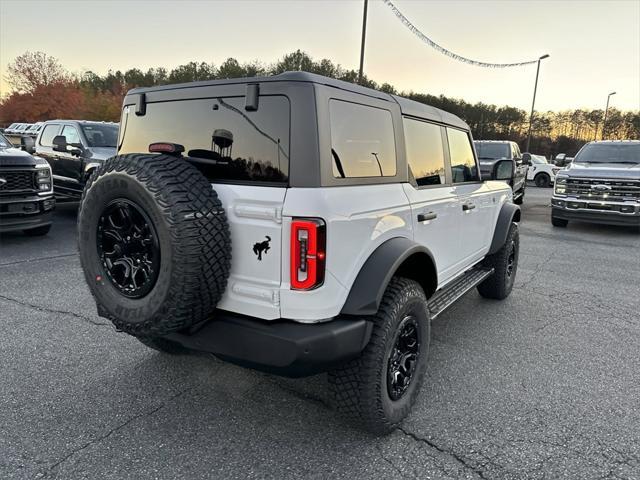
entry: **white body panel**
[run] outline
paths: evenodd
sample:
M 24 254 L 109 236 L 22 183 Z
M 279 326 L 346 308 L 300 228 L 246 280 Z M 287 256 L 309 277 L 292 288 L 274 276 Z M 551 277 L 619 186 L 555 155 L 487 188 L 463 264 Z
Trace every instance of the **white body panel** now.
M 291 217 L 321 217 L 327 224 L 326 271 L 324 285 L 312 291 L 294 291 L 289 288 L 289 244 L 283 244 L 283 282 L 281 294 L 281 317 L 311 322 L 331 318 L 339 313 L 348 295 L 351 286 L 365 261 L 380 244 L 393 237 L 413 238 L 411 212 L 409 202 L 401 184 L 314 188 L 305 189 L 297 188 L 288 191 L 283 214 L 290 222 Z
M 417 189 L 409 184 L 396 184 L 315 188 L 283 188 L 220 184 L 214 184 L 227 213 L 232 237 L 232 262 L 228 286 L 218 308 L 267 320 L 283 318 L 309 323 L 325 321 L 338 315 L 361 268 L 374 250 L 390 238 L 405 237 L 424 245 L 434 256 L 438 273 L 438 286 L 441 287 L 484 257 L 489 249 L 498 214 L 503 203 L 511 200 L 511 189 L 501 181 Z M 323 285 L 311 291 L 298 291 L 290 289 L 290 240 L 291 220 L 295 218 L 322 218 L 326 224 L 326 271 Z M 254 251 L 254 245 L 265 240 L 266 235 L 270 237 L 269 250 L 262 253 L 262 261 Z M 417 222 L 417 214 L 437 212 L 435 220 Z M 462 204 L 471 201 L 477 208 L 463 212 Z
M 226 211 L 230 229 L 232 245 L 231 258 L 231 269 L 227 287 L 224 295 L 218 304 L 218 308 L 265 319 L 275 319 L 280 318 L 281 255 L 283 238 L 282 221 L 282 209 L 287 188 L 222 184 L 213 185 Z M 270 239 L 268 251 L 262 253 L 260 261 L 254 251 L 254 244 L 267 241 L 267 235 Z

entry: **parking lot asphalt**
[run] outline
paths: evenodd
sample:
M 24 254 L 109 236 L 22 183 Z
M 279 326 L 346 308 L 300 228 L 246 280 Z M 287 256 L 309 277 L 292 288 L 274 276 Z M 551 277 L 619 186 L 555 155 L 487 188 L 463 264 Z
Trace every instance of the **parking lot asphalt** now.
M 398 478 L 471 479 L 640 478 L 640 234 L 624 228 L 571 223 L 567 229 L 552 228 L 549 218 L 550 189 L 528 188 L 523 206 L 520 260 L 516 285 L 510 297 L 502 302 L 484 300 L 474 290 L 434 322 L 428 376 L 414 411 L 398 431 L 378 439 L 349 426 L 329 407 L 324 375 L 298 380 L 283 379 L 229 365 L 205 355 L 173 357 L 151 351 L 98 316 L 78 261 L 75 233 L 76 211 L 74 205 L 58 207 L 52 232 L 42 239 L 10 234 L 0 239 L 0 446 L 0 478 L 116 479 L 235 478 Z

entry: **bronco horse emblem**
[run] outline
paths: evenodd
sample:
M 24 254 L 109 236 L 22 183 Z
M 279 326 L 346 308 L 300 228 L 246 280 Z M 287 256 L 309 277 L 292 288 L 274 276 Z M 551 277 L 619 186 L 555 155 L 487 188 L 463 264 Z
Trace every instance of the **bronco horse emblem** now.
M 271 238 L 268 236 L 264 236 L 267 240 L 260 242 L 255 243 L 253 247 L 253 251 L 257 256 L 259 261 L 263 260 L 262 259 L 262 255 L 263 253 L 265 254 L 269 251 Z

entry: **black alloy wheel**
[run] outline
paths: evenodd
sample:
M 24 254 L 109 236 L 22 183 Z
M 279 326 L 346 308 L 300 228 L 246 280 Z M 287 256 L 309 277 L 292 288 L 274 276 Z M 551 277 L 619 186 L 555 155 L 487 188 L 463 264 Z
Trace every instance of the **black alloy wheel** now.
M 400 325 L 389 357 L 387 369 L 387 388 L 390 399 L 396 401 L 400 399 L 408 389 L 414 376 L 420 352 L 420 336 L 419 329 L 416 318 L 410 315 L 404 318 Z
M 96 239 L 98 254 L 107 277 L 116 289 L 126 297 L 135 299 L 144 297 L 154 286 L 158 277 L 160 262 L 160 251 L 157 233 L 154 226 L 147 215 L 136 203 L 124 198 L 118 198 L 108 203 L 99 218 L 97 235 Z

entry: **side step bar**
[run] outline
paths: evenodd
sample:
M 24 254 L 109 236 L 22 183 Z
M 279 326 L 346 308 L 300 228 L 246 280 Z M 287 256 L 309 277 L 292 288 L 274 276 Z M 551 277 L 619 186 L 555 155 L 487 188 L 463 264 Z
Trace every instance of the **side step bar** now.
M 435 293 L 429 300 L 429 309 L 431 314 L 431 318 L 434 319 L 469 291 L 481 283 L 494 273 L 494 269 L 488 269 L 480 267 L 474 267 Z

